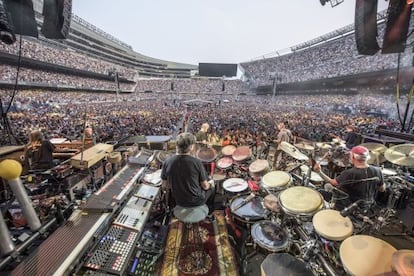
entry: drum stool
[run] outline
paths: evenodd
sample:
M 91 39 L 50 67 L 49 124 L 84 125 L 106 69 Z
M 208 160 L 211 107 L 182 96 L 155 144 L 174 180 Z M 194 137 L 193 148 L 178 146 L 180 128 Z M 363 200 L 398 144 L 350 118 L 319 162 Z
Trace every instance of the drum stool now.
M 177 205 L 174 209 L 174 215 L 179 221 L 183 223 L 183 231 L 178 255 L 177 262 L 177 268 L 184 273 L 189 274 L 193 274 L 192 271 L 188 271 L 185 267 L 184 260 L 190 256 L 191 258 L 192 268 L 196 271 L 204 269 L 206 264 L 206 258 L 207 254 L 204 249 L 204 247 L 199 229 L 199 223 L 207 217 L 208 211 L 208 207 L 204 203 L 204 205 L 192 207 L 185 207 Z

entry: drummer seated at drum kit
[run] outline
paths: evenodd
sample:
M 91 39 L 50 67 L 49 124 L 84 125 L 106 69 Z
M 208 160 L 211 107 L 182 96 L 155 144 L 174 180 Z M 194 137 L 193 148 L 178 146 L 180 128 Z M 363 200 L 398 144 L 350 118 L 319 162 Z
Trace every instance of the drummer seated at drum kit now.
M 162 185 L 164 192 L 171 188 L 171 195 L 177 205 L 184 207 L 194 207 L 206 204 L 208 206 L 210 215 L 214 210 L 214 197 L 215 193 L 213 181 L 209 181 L 209 177 L 201 161 L 193 156 L 192 155 L 196 141 L 195 136 L 190 133 L 183 133 L 178 135 L 176 140 L 177 150 L 177 155 L 172 156 L 164 162 L 161 173 Z
M 344 171 L 334 179 L 333 179 L 328 176 L 321 170 L 321 166 L 317 163 L 314 164 L 313 168 L 321 177 L 324 180 L 330 184 L 337 187 L 350 196 L 347 201 L 339 202 L 338 208 L 347 206 L 351 203 L 357 202 L 361 202 L 362 209 L 374 206 L 376 196 L 377 192 L 385 192 L 385 186 L 380 168 L 368 165 L 369 154 L 369 150 L 362 146 L 356 146 L 351 149 L 350 154 L 350 161 L 354 167 Z

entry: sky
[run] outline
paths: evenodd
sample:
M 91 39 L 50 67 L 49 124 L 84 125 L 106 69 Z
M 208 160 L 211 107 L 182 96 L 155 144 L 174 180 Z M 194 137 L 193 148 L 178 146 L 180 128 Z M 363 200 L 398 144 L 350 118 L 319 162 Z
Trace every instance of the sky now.
M 296 45 L 350 24 L 354 23 L 355 0 L 346 0 L 341 4 L 333 8 L 328 3 L 323 7 L 318 0 L 166 0 L 73 0 L 72 5 L 72 12 L 99 28 L 130 45 L 136 52 L 159 59 L 196 65 L 200 62 L 225 63 L 238 63 L 247 61 Z M 378 0 L 378 11 L 386 9 L 388 4 L 385 0 Z

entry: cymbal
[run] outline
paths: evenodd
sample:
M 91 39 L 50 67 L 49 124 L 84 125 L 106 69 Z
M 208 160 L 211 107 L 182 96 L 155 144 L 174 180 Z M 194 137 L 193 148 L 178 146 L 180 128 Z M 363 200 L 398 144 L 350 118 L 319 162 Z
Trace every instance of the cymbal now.
M 314 150 L 314 147 L 309 144 L 301 142 L 302 143 L 297 143 L 293 145 L 296 146 L 296 147 L 301 149 L 310 151 Z
M 370 150 L 370 156 L 368 160 L 367 161 L 368 164 L 377 165 L 382 163 L 386 161 L 386 160 L 383 154 L 381 153 L 375 152 L 371 152 Z
M 385 158 L 390 162 L 397 165 L 406 166 L 410 167 L 414 166 L 414 144 L 402 144 L 400 145 L 396 145 L 389 148 L 385 151 Z
M 379 143 L 363 143 L 359 145 L 365 147 L 370 151 L 370 153 L 374 152 L 377 153 L 381 153 L 383 154 L 387 149 L 388 148 L 384 145 Z
M 284 141 L 282 141 L 279 146 L 280 149 L 292 157 L 298 160 L 306 161 L 309 160 L 309 157 L 299 151 L 300 150 L 291 144 Z
M 317 142 L 316 145 L 316 147 L 323 149 L 330 149 L 333 147 L 329 144 L 324 142 Z

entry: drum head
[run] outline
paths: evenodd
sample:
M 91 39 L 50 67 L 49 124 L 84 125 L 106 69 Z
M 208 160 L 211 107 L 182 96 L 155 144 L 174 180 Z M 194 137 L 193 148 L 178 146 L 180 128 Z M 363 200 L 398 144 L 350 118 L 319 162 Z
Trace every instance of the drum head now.
M 306 264 L 302 261 L 298 259 L 287 253 L 275 253 L 273 254 L 269 254 L 261 264 L 261 276 L 280 275 L 287 275 L 304 276 L 315 275 L 306 268 Z
M 273 171 L 264 175 L 262 179 L 262 184 L 267 188 L 271 188 L 269 189 L 276 188 L 283 188 L 291 182 L 291 177 L 289 173 L 282 171 Z
M 238 178 L 229 178 L 223 182 L 223 189 L 229 192 L 238 193 L 236 192 L 241 192 L 247 189 L 248 188 L 248 184 L 244 179 Z
M 296 186 L 294 187 L 288 188 L 279 194 L 279 202 L 283 208 L 295 214 L 302 214 L 311 213 L 318 210 L 323 207 L 323 201 L 322 197 L 320 193 L 310 188 L 301 186 Z
M 246 221 L 255 221 L 264 219 L 266 213 L 267 213 L 263 205 L 263 198 L 257 196 L 239 208 L 237 208 L 241 203 L 242 205 L 243 201 L 247 196 L 248 195 L 245 196 L 237 197 L 232 200 L 230 207 L 231 210 L 234 215 Z
M 220 158 L 217 162 L 217 167 L 221 169 L 227 169 L 232 166 L 233 162 L 232 158 L 228 157 L 222 157 L 224 158 Z
M 203 147 L 203 148 L 198 149 L 196 155 L 198 159 L 205 163 L 210 163 L 214 160 L 216 159 L 217 155 L 216 151 L 212 148 Z
M 249 147 L 247 146 L 239 146 L 241 147 L 237 147 L 235 151 L 233 152 L 232 156 L 235 161 L 243 161 L 251 157 L 251 151 Z
M 391 264 L 393 255 L 397 250 L 392 246 L 386 242 L 380 239 L 365 235 L 354 235 L 344 240 L 340 246 L 340 258 L 345 269 L 349 274 L 356 275 L 375 275 L 384 273 L 392 270 Z
M 347 217 L 342 217 L 339 212 L 339 211 L 328 209 L 326 210 L 322 210 L 317 213 L 313 216 L 313 220 L 312 220 L 315 231 L 321 236 L 329 240 L 337 241 L 341 241 L 352 235 L 353 231 L 353 225 L 351 220 Z
M 414 275 L 414 250 L 399 250 L 393 254 L 392 259 L 392 265 L 395 271 L 397 271 L 399 275 Z
M 277 252 L 285 250 L 289 244 L 289 237 L 287 231 L 274 222 L 268 221 L 261 221 L 254 224 L 251 229 L 251 234 L 253 239 L 256 244 L 265 249 L 271 252 Z
M 266 170 L 267 169 L 269 169 L 269 163 L 267 160 L 261 159 L 257 159 L 259 160 L 256 160 L 249 165 L 249 172 L 255 174 L 260 173 Z
M 228 145 L 224 147 L 221 150 L 222 155 L 227 156 L 231 156 L 234 152 L 236 150 L 236 146 L 232 145 Z
M 315 184 L 320 184 L 324 182 L 320 175 L 312 170 L 311 172 L 310 181 Z M 308 174 L 309 166 L 305 165 L 303 165 L 300 167 L 302 174 Z

